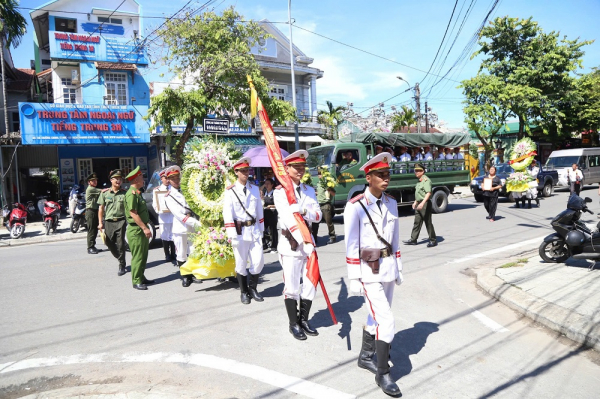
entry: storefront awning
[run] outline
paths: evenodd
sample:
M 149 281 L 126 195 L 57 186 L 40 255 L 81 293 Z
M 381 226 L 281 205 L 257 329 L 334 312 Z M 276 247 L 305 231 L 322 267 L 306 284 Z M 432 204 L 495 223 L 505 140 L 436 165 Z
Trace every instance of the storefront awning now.
M 300 135 L 299 138 L 299 142 L 320 143 L 324 142 L 325 140 L 320 137 L 321 136 L 315 135 Z M 286 142 L 295 142 L 295 137 L 293 136 L 284 136 L 276 135 L 276 139 L 279 141 Z M 261 135 L 261 140 L 264 141 L 264 139 Z
M 223 136 L 219 136 L 219 139 L 221 139 L 224 141 L 228 141 L 233 142 L 234 145 L 241 146 L 260 146 L 264 144 L 256 137 L 237 137 Z

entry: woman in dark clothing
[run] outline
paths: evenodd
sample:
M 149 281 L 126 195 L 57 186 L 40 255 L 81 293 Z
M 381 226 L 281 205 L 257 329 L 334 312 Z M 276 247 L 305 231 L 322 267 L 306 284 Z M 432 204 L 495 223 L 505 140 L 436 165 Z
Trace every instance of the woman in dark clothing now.
M 492 179 L 492 186 L 490 190 L 484 190 L 483 194 L 484 198 L 484 206 L 489 215 L 485 218 L 494 223 L 497 206 L 499 191 L 502 187 L 501 180 L 496 174 L 496 170 L 495 166 L 491 166 L 487 175 L 486 178 Z

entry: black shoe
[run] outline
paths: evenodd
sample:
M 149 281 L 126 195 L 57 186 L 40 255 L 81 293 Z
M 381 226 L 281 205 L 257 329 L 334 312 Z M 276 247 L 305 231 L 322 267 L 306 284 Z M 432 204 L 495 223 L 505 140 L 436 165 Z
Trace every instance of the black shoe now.
M 94 250 L 98 253 L 103 251 L 101 250 L 103 249 L 98 249 L 94 246 L 92 247 L 93 249 Z
M 529 198 L 528 203 L 528 209 L 531 209 L 532 208 L 531 204 L 531 200 Z
M 376 340 L 377 364 L 377 372 L 375 378 L 377 385 L 381 388 L 384 393 L 393 397 L 399 397 L 402 395 L 398 386 L 391 377 L 390 373 L 390 369 L 388 361 L 389 357 L 390 344 L 380 340 Z
M 520 208 L 518 201 L 516 201 L 514 207 L 515 208 Z
M 486 219 L 490 219 L 490 216 L 486 216 Z
M 192 278 L 192 282 L 196 284 L 200 284 L 204 282 L 202 281 L 204 280 L 198 279 L 193 275 L 190 277 Z
M 151 285 L 155 283 L 155 281 L 153 280 L 149 280 L 144 277 L 142 278 L 143 284 L 147 285 Z
M 182 276 L 182 286 L 185 287 L 189 287 L 191 285 L 192 281 L 192 280 L 191 276 L 187 275 L 188 276 Z
M 434 247 L 438 245 L 437 242 L 438 241 L 430 241 L 427 245 L 427 247 Z
M 410 239 L 412 240 L 404 240 L 403 243 L 407 245 L 417 245 L 417 242 L 418 241 Z
M 540 207 L 540 199 L 538 198 L 535 199 L 537 207 Z
M 358 362 L 358 367 L 365 369 L 373 373 L 373 374 L 377 374 L 377 364 L 374 359 L 375 351 L 375 335 L 370 334 L 363 328 L 363 338 L 361 351 L 359 355 Z
M 328 244 L 334 244 L 336 241 L 336 237 L 330 237 L 330 240 L 329 238 Z
M 126 274 L 126 272 L 125 265 L 119 265 L 118 276 L 122 276 L 122 275 Z
M 251 302 L 250 296 L 248 290 L 248 277 L 243 275 L 237 274 L 237 279 L 240 289 L 241 292 L 240 297 L 242 303 L 245 304 L 250 304 Z
M 250 274 L 248 286 L 249 295 L 256 301 L 260 302 L 264 301 L 264 298 L 258 293 L 257 288 L 259 276 L 259 274 Z
M 288 298 L 284 300 L 289 320 L 289 331 L 296 339 L 301 340 L 306 340 L 307 338 L 304 332 L 298 323 L 298 314 L 297 301 L 294 299 Z
M 300 304 L 299 320 L 299 324 L 303 331 L 308 335 L 313 336 L 317 336 L 319 335 L 316 329 L 312 328 L 308 323 L 309 313 L 313 302 L 305 299 L 301 299 Z
M 134 284 L 133 287 L 134 289 L 141 290 L 147 290 L 147 286 L 144 284 Z
M 88 253 L 89 254 L 97 254 L 98 252 L 96 248 L 94 247 L 90 247 L 90 249 L 89 247 L 87 251 Z

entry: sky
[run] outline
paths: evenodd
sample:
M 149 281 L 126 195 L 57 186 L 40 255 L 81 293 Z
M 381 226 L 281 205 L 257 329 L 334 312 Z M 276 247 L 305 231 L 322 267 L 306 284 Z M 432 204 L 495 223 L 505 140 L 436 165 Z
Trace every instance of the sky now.
M 414 108 L 414 91 L 403 92 L 418 82 L 421 90 L 421 109 L 423 113 L 426 100 L 429 106 L 449 128 L 465 127 L 461 91 L 458 87 L 460 81 L 476 75 L 481 61 L 480 57 L 471 59 L 471 55 L 479 46 L 467 46 L 496 0 L 380 0 L 371 2 L 352 0 L 292 0 L 293 41 L 306 55 L 315 59 L 311 66 L 324 70 L 324 77 L 317 80 L 317 102 L 319 108 L 326 108 L 325 102 L 330 101 L 335 105 L 353 104 L 354 111 L 365 116 L 374 105 L 383 102 L 386 112 L 391 112 L 391 106 L 409 105 Z M 569 39 L 592 40 L 600 39 L 600 31 L 597 27 L 600 13 L 600 0 L 500 0 L 489 18 L 506 16 L 520 18 L 533 18 L 545 32 L 557 31 Z M 213 6 L 219 11 L 232 6 L 247 19 L 272 21 L 287 37 L 289 33 L 288 18 L 288 0 L 216 0 Z M 19 47 L 12 50 L 15 67 L 28 68 L 33 57 L 33 30 L 28 10 L 22 9 L 29 24 L 27 33 Z M 185 4 L 187 0 L 139 0 L 145 16 L 170 16 Z M 600 66 L 600 40 L 584 48 L 583 72 L 589 72 L 592 67 Z M 147 81 L 168 81 L 169 75 L 167 67 L 152 67 L 144 74 Z M 163 20 L 150 18 L 143 21 L 147 35 Z M 47 2 L 38 0 L 21 0 L 20 7 L 37 7 Z M 194 7 L 204 4 L 203 0 L 189 4 Z M 456 61 L 460 62 L 446 75 Z

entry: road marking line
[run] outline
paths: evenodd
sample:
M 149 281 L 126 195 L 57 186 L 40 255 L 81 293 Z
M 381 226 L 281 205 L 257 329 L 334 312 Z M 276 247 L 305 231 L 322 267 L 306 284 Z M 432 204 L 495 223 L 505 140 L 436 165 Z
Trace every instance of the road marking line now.
M 502 333 L 503 332 L 509 332 L 509 330 L 477 310 L 474 309 L 468 305 L 461 299 L 457 299 L 457 301 L 466 305 L 471 310 L 471 314 L 479 321 L 484 325 L 489 328 L 493 331 Z
M 27 359 L 20 361 L 0 364 L 0 374 L 26 369 L 52 366 L 93 363 L 107 363 L 111 362 L 128 363 L 178 363 L 189 364 L 224 371 L 252 379 L 311 398 L 331 398 L 338 399 L 355 398 L 357 397 L 319 384 L 254 365 L 205 354 L 194 354 L 190 355 L 179 353 L 128 353 L 118 357 L 112 356 L 106 353 L 83 355 L 85 354 L 45 358 Z
M 502 247 L 472 255 L 446 262 L 449 264 L 461 263 L 475 259 L 492 255 L 503 252 L 509 250 L 532 244 L 541 243 L 546 236 L 541 237 L 508 245 Z

